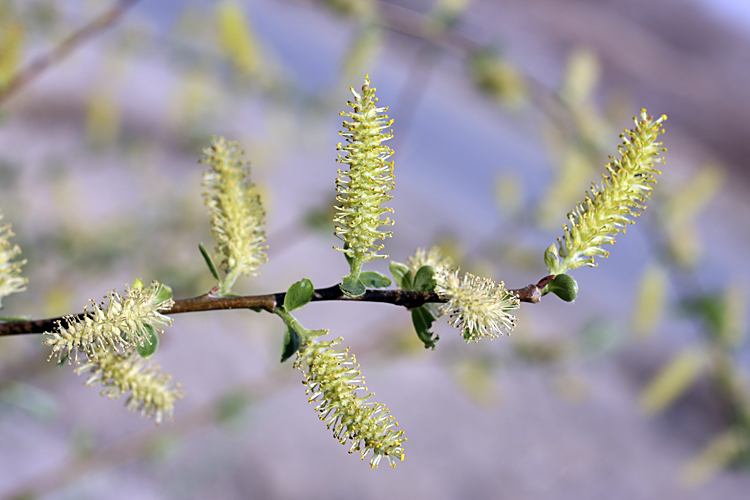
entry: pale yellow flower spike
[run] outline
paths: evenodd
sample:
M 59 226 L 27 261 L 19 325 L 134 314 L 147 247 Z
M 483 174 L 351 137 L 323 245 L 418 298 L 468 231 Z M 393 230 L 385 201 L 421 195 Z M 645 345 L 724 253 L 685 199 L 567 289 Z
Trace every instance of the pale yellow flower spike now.
M 154 419 L 157 425 L 165 420 L 169 421 L 173 420 L 174 402 L 184 396 L 179 384 L 173 383 L 169 374 L 162 372 L 158 366 L 140 357 L 136 350 L 131 347 L 122 352 L 116 352 L 110 349 L 98 349 L 93 351 L 89 360 L 74 371 L 79 374 L 89 371 L 89 376 L 85 384 L 91 386 L 101 384 L 103 388 L 100 394 L 116 400 L 124 393 L 130 391 L 131 393 L 126 402 L 126 408 L 130 411 L 136 411 L 147 417 Z
M 374 243 L 392 235 L 391 231 L 381 231 L 379 227 L 394 224 L 391 218 L 380 219 L 382 215 L 394 210 L 381 205 L 393 198 L 387 193 L 395 187 L 392 161 L 387 161 L 394 151 L 383 143 L 393 137 L 388 129 L 394 123 L 385 114 L 386 108 L 376 106 L 375 88 L 370 87 L 369 74 L 365 78 L 361 94 L 351 89 L 355 101 L 348 103 L 354 110 L 340 113 L 352 120 L 342 123 L 346 131 L 339 132 L 345 139 L 345 144 L 339 143 L 336 148 L 344 154 L 338 156 L 337 161 L 348 166 L 348 170 L 339 170 L 336 181 L 337 199 L 335 222 L 335 235 L 344 242 L 343 248 L 333 247 L 347 255 L 350 265 L 350 279 L 356 280 L 364 263 L 388 256 L 376 254 L 384 245 Z
M 558 243 L 547 248 L 544 258 L 550 274 L 557 275 L 585 265 L 595 266 L 594 256 L 606 257 L 610 254 L 601 247 L 605 244 L 615 244 L 614 236 L 634 222 L 633 218 L 641 214 L 634 211 L 647 208 L 642 203 L 651 196 L 652 184 L 656 183 L 655 176 L 661 173 L 654 166 L 665 161 L 659 155 L 666 150 L 657 139 L 663 132 L 662 123 L 668 118 L 664 115 L 654 121 L 643 108 L 640 117 L 634 118 L 635 126 L 633 130 L 627 130 L 621 136 L 623 143 L 619 147 L 620 159 L 611 158 L 611 162 L 606 166 L 608 173 L 604 174 L 601 185 L 593 185 L 585 200 L 577 205 L 568 215 L 569 225 L 563 225 L 564 235 L 558 239 Z
M 355 357 L 350 357 L 348 348 L 343 351 L 334 349 L 344 339 L 340 338 L 330 341 L 318 341 L 312 340 L 300 347 L 295 365 L 305 376 L 306 393 L 310 403 L 317 403 L 316 409 L 320 419 L 326 422 L 328 428 L 333 430 L 333 435 L 342 445 L 351 440 L 350 454 L 358 450 L 363 460 L 371 451 L 370 466 L 375 469 L 383 457 L 387 459 L 391 467 L 395 467 L 396 461 L 404 459 L 402 444 L 406 439 L 402 431 L 394 429 L 399 425 L 390 414 L 390 410 L 382 404 L 368 401 L 374 393 L 361 397 L 356 394 L 358 390 L 368 391 Z M 321 335 L 328 331 L 319 331 Z
M 14 260 L 21 252 L 20 246 L 9 243 L 9 239 L 14 236 L 10 224 L 0 225 L 0 304 L 2 298 L 14 293 L 25 291 L 28 279 L 21 276 L 21 268 L 26 262 L 26 260 Z M 3 217 L 2 212 L 0 214 L 0 221 Z
M 212 233 L 217 241 L 216 252 L 222 259 L 218 266 L 227 274 L 225 281 L 229 288 L 239 275 L 255 276 L 260 265 L 267 262 L 264 225 L 265 213 L 259 195 L 252 192 L 253 184 L 249 181 L 250 167 L 241 157 L 243 153 L 235 142 L 229 142 L 221 137 L 212 139 L 212 147 L 204 149 L 201 163 L 211 168 L 204 173 L 203 192 L 205 203 L 209 208 L 212 219 Z
M 109 304 L 105 307 L 91 301 L 91 310 L 84 306 L 84 317 L 69 316 L 65 320 L 65 326 L 59 321 L 57 331 L 44 333 L 49 336 L 43 343 L 53 348 L 50 357 L 57 356 L 60 361 L 69 356 L 69 361 L 78 362 L 78 353 L 85 353 L 89 358 L 104 350 L 114 351 L 116 347 L 122 349 L 143 343 L 148 334 L 143 326 L 147 324 L 158 330 L 162 326 L 172 324 L 172 319 L 160 313 L 159 310 L 169 308 L 173 303 L 172 299 L 157 304 L 159 289 L 159 284 L 155 281 L 151 287 L 139 289 L 127 287 L 125 298 L 114 292 L 107 293 Z

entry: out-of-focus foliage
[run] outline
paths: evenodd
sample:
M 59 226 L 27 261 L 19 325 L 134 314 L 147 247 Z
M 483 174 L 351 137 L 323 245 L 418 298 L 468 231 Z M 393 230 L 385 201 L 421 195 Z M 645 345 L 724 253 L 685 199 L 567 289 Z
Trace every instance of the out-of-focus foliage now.
M 527 102 L 528 96 L 528 90 L 523 76 L 516 67 L 506 60 L 494 50 L 486 49 L 481 49 L 472 54 L 468 61 L 469 70 L 471 77 L 479 89 L 495 99 L 501 104 L 513 109 L 519 108 Z
M 651 265 L 644 269 L 637 291 L 637 295 L 632 316 L 632 326 L 634 333 L 643 336 L 651 334 L 659 324 L 667 306 L 667 289 L 669 285 L 667 271 L 656 265 Z
M 235 67 L 241 72 L 250 77 L 256 76 L 261 68 L 261 58 L 257 40 L 246 17 L 244 9 L 241 4 L 233 0 L 221 0 L 217 5 L 217 31 L 221 48 L 226 52 Z
M 0 11 L 0 88 L 5 87 L 18 68 L 23 53 L 25 32 L 23 24 L 14 20 L 9 16 Z M 9 9 L 7 7 L 3 10 Z

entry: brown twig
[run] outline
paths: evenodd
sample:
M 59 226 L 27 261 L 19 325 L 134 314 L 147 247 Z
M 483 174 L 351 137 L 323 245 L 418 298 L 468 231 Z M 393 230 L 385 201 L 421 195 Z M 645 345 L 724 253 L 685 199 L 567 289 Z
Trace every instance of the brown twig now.
M 171 308 L 161 311 L 165 314 L 174 314 L 214 310 L 237 309 L 248 309 L 263 310 L 273 313 L 277 305 L 284 303 L 285 292 L 273 294 L 231 297 L 218 297 L 210 294 L 206 294 L 191 298 L 176 300 Z M 387 303 L 412 309 L 427 303 L 442 303 L 447 302 L 434 292 L 398 290 L 367 290 L 363 296 L 351 297 L 344 295 L 338 284 L 330 287 L 315 290 L 311 302 L 332 301 L 372 302 Z M 46 319 L 0 323 L 0 336 L 31 334 L 38 334 L 54 331 L 66 317 L 58 317 Z M 542 290 L 555 276 L 548 276 L 536 283 L 523 288 L 509 291 L 516 295 L 521 302 L 538 303 L 542 296 Z M 81 318 L 86 313 L 79 313 L 71 316 Z
M 7 101 L 38 77 L 41 73 L 62 61 L 76 49 L 87 41 L 119 20 L 126 11 L 139 0 L 119 0 L 109 9 L 75 32 L 70 35 L 51 51 L 39 57 L 15 74 L 5 86 L 0 89 L 0 106 L 4 105 Z

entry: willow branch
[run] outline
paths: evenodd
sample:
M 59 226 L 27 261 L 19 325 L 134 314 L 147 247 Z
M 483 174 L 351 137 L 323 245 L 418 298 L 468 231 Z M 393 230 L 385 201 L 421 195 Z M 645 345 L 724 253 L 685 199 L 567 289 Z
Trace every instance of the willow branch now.
M 15 74 L 5 86 L 0 89 L 0 106 L 4 105 L 8 100 L 38 77 L 41 73 L 59 63 L 87 41 L 119 20 L 127 10 L 139 0 L 119 0 L 112 7 L 66 38 L 56 47 L 49 52 L 39 57 Z
M 172 307 L 161 311 L 164 315 L 215 310 L 236 309 L 246 309 L 263 310 L 273 313 L 276 307 L 284 302 L 285 292 L 271 294 L 248 296 L 224 297 L 215 296 L 210 293 L 191 298 L 175 300 Z M 311 302 L 334 301 L 387 303 L 412 309 L 428 303 L 446 303 L 436 292 L 396 290 L 367 290 L 364 295 L 357 297 L 345 296 L 338 285 L 315 290 Z M 38 334 L 54 331 L 59 323 L 69 316 L 54 318 L 0 323 L 0 336 L 31 334 Z M 541 301 L 542 289 L 555 277 L 547 276 L 536 284 L 532 284 L 520 289 L 510 290 L 522 302 L 535 303 Z M 75 318 L 82 318 L 86 313 L 70 315 Z

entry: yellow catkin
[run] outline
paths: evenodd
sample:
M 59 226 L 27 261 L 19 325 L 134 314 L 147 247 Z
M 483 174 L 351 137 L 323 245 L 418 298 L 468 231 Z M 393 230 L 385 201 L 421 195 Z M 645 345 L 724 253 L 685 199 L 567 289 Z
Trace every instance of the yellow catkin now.
M 131 392 L 125 404 L 127 409 L 153 419 L 158 424 L 165 420 L 172 421 L 175 401 L 183 397 L 183 393 L 179 384 L 173 383 L 170 375 L 164 372 L 156 365 L 140 357 L 135 349 L 131 347 L 122 352 L 116 352 L 110 349 L 95 350 L 86 362 L 76 369 L 77 374 L 89 372 L 85 385 L 102 385 L 101 395 L 117 400 L 125 392 Z
M 363 263 L 387 256 L 376 254 L 384 245 L 376 245 L 375 241 L 391 236 L 391 232 L 379 231 L 380 226 L 394 224 L 390 218 L 381 219 L 382 214 L 394 211 L 380 205 L 393 197 L 386 193 L 395 187 L 392 161 L 386 161 L 394 152 L 382 142 L 392 138 L 392 134 L 386 130 L 394 123 L 383 113 L 388 109 L 376 107 L 375 88 L 370 88 L 369 74 L 365 79 L 361 95 L 352 89 L 355 101 L 348 103 L 354 111 L 340 113 L 352 120 L 344 122 L 345 131 L 340 133 L 345 139 L 346 144 L 339 143 L 336 148 L 344 154 L 339 155 L 337 161 L 350 167 L 345 171 L 339 170 L 336 181 L 337 199 L 335 222 L 335 235 L 344 242 L 343 248 L 333 247 L 349 256 L 352 272 L 352 278 L 356 278 Z
M 344 339 L 340 338 L 330 341 L 311 341 L 300 347 L 295 365 L 305 376 L 306 393 L 309 397 L 309 402 L 317 404 L 316 409 L 320 419 L 326 422 L 328 428 L 333 430 L 333 436 L 341 443 L 351 442 L 350 454 L 358 450 L 363 460 L 371 451 L 370 466 L 376 468 L 384 456 L 392 467 L 404 457 L 402 444 L 406 439 L 403 435 L 403 431 L 395 430 L 398 424 L 390 414 L 390 410 L 381 404 L 369 401 L 372 393 L 362 397 L 357 394 L 358 390 L 367 391 L 355 357 L 349 355 L 348 349 L 342 350 L 333 349 Z
M 656 174 L 661 174 L 654 166 L 665 161 L 659 155 L 667 150 L 656 140 L 664 132 L 662 125 L 667 117 L 663 116 L 654 121 L 643 109 L 639 117 L 634 118 L 635 127 L 621 135 L 623 142 L 619 147 L 620 159 L 612 157 L 601 185 L 593 184 L 584 201 L 579 203 L 568 215 L 569 224 L 563 226 L 564 234 L 557 244 L 549 247 L 545 254 L 545 261 L 551 274 L 561 274 L 584 265 L 595 266 L 594 256 L 608 257 L 608 253 L 601 245 L 614 243 L 614 236 L 634 222 L 633 218 L 641 213 L 634 210 L 645 210 L 643 202 L 650 197 Z
M 250 167 L 241 157 L 243 153 L 236 144 L 221 137 L 213 138 L 211 147 L 204 149 L 201 163 L 209 167 L 203 178 L 203 194 L 205 203 L 209 208 L 212 221 L 212 233 L 217 240 L 216 253 L 222 258 L 218 266 L 226 273 L 232 272 L 249 276 L 255 276 L 260 265 L 267 262 L 264 225 L 265 212 L 258 194 L 252 193 L 253 184 L 249 181 Z

